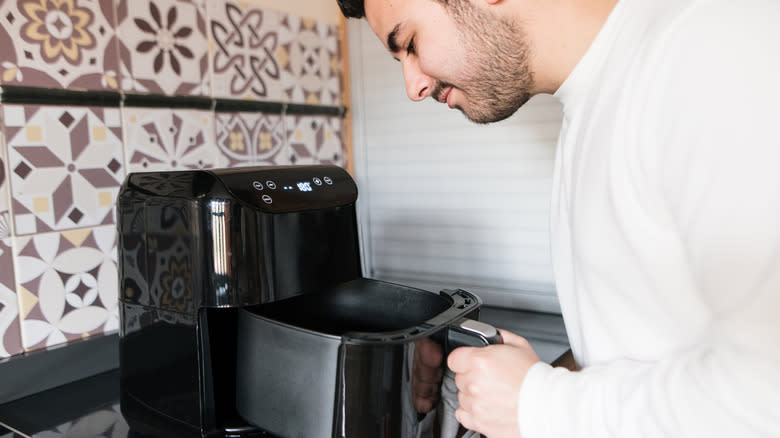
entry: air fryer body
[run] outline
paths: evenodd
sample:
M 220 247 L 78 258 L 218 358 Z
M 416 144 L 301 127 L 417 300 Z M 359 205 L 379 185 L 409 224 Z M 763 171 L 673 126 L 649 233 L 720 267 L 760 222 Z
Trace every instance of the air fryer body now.
M 345 170 L 335 166 L 290 166 L 130 174 L 120 192 L 118 207 L 120 302 L 120 387 L 122 412 L 133 430 L 151 435 L 168 436 L 265 436 L 264 432 L 247 423 L 235 411 L 235 388 L 237 311 L 242 308 L 320 291 L 361 276 L 355 207 L 357 188 Z

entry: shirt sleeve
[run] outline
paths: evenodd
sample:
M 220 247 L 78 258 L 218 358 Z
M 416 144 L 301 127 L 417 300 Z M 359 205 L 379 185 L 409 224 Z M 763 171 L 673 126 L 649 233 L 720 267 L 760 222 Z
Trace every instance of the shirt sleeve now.
M 776 27 L 778 3 L 759 1 L 712 10 L 721 13 L 681 22 L 664 66 L 659 66 L 654 83 L 642 84 L 652 90 L 642 109 L 648 117 L 639 154 L 648 153 L 648 179 L 662 195 L 688 259 L 696 290 L 681 292 L 693 295 L 710 316 L 709 327 L 694 345 L 685 346 L 670 356 L 651 361 L 621 360 L 590 366 L 577 373 L 539 363 L 530 368 L 519 395 L 518 419 L 523 438 L 552 437 L 780 437 L 780 186 L 780 33 Z M 733 11 L 726 21 L 723 12 Z

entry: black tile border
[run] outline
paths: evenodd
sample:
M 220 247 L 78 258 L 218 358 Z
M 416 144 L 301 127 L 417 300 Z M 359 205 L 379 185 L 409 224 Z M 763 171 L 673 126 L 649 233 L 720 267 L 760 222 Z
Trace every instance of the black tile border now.
M 344 117 L 348 110 L 346 106 L 313 105 L 272 101 L 257 101 L 189 96 L 172 96 L 152 94 L 132 94 L 104 91 L 57 89 L 48 89 L 20 86 L 1 86 L 0 103 L 13 104 L 89 106 L 120 107 L 118 106 L 137 107 L 210 110 L 218 112 L 249 112 L 278 113 L 294 115 L 314 115 Z
M 157 95 L 123 94 L 123 106 L 134 107 L 164 108 L 185 109 L 190 109 L 211 110 L 214 104 L 212 99 L 206 97 L 190 96 L 173 96 Z
M 2 93 L 0 96 L 0 102 L 7 104 L 55 105 L 119 107 L 121 100 L 121 94 L 117 92 L 95 91 L 78 91 L 63 89 L 49 89 L 21 86 L 2 86 Z
M 292 115 L 317 115 L 343 117 L 347 111 L 346 107 L 338 106 L 309 105 L 278 102 L 262 101 L 249 101 L 222 99 L 216 99 L 216 103 L 215 108 L 216 112 L 252 112 L 275 113 L 280 113 Z

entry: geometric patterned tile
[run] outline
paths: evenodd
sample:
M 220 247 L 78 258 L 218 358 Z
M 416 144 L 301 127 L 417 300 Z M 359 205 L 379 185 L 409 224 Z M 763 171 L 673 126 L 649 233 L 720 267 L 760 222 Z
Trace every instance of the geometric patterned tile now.
M 286 15 L 282 20 L 279 48 L 276 53 L 282 70 L 282 86 L 286 95 L 284 100 L 296 103 L 331 105 L 341 105 L 341 65 L 338 26 L 290 15 Z
M 214 51 L 211 63 L 213 78 L 214 96 L 225 98 L 280 101 L 298 103 L 337 105 L 341 103 L 341 69 L 338 27 L 314 20 L 251 6 L 244 2 L 235 2 L 228 0 L 208 1 L 209 28 Z
M 0 135 L 0 142 L 3 146 L 0 155 L 0 359 L 18 354 L 23 351 L 22 347 L 18 313 L 18 301 L 15 289 L 15 282 L 11 230 L 8 207 L 9 207 L 9 198 L 5 160 L 5 148 Z
M 123 111 L 126 155 L 128 163 L 128 171 L 140 171 L 211 168 L 218 165 L 219 150 L 215 147 L 214 120 L 214 113 L 210 111 L 158 109 L 125 107 Z
M 284 119 L 280 114 L 254 113 L 216 113 L 216 143 L 221 155 L 218 167 L 227 167 L 261 165 L 276 165 L 289 164 L 286 149 Z
M 339 117 L 325 116 L 309 116 L 287 115 L 285 123 L 289 147 L 289 154 L 288 161 L 294 164 L 334 164 L 344 167 L 346 163 L 342 127 L 343 119 Z
M 35 350 L 94 335 L 112 333 L 118 329 L 117 294 L 118 288 L 116 242 L 116 230 L 113 225 L 87 229 L 82 229 L 14 238 L 18 269 L 17 288 L 19 295 L 23 344 L 26 351 Z
M 114 202 L 124 176 L 120 112 L 118 108 L 20 105 L 5 105 L 4 110 L 4 123 L 8 146 L 8 163 L 16 236 L 21 235 L 115 223 L 114 216 Z
M 208 47 L 204 0 L 120 0 L 117 7 L 117 17 L 121 59 L 122 87 L 125 91 L 174 95 L 198 95 L 209 96 Z
M 246 2 L 235 2 L 228 0 L 211 0 L 206 3 L 208 8 L 210 40 L 213 44 L 213 53 L 212 64 L 214 97 L 241 99 L 278 101 L 284 99 L 280 81 L 281 75 L 281 68 L 276 57 L 279 46 L 279 34 L 283 14 L 272 10 L 249 6 Z
M 0 81 L 5 84 L 19 84 L 27 86 L 58 88 L 77 88 L 95 90 L 118 90 L 118 61 L 112 0 L 21 0 L 9 1 L 0 2 Z

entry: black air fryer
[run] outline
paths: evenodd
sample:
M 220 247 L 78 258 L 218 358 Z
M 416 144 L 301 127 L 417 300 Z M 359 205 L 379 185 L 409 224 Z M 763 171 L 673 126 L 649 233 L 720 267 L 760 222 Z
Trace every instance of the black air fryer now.
M 463 435 L 451 415 L 457 398 L 445 371 L 446 354 L 458 345 L 483 345 L 500 340 L 495 329 L 477 321 L 480 298 L 461 290 L 429 292 L 361 277 L 355 206 L 357 188 L 351 177 L 337 166 L 287 166 L 129 174 L 120 192 L 118 206 L 120 301 L 120 384 L 121 410 L 132 430 L 149 436 L 258 437 L 395 437 Z M 425 400 L 415 399 L 416 375 L 422 365 L 440 367 L 441 385 Z

